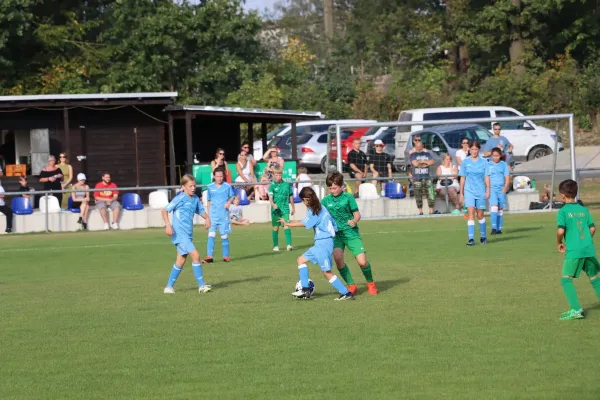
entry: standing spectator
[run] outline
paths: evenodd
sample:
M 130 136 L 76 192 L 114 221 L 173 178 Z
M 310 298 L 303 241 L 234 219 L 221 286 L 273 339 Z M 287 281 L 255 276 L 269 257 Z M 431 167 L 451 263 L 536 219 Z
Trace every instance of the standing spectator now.
M 460 187 L 457 179 L 458 173 L 457 167 L 452 164 L 452 159 L 449 154 L 445 154 L 441 165 L 437 167 L 436 174 L 438 178 L 436 187 L 436 191 L 440 197 L 445 201 L 447 192 L 448 198 L 455 207 L 455 209 L 451 214 L 460 215 L 460 204 L 458 192 Z
M 27 193 L 27 194 L 23 194 L 22 197 L 30 199 L 33 208 L 34 201 L 33 197 L 33 195 L 28 194 L 30 192 L 35 190 L 28 185 L 27 177 L 25 176 L 20 176 L 19 179 L 19 183 L 20 185 L 18 189 L 19 192 Z
M 273 168 L 281 168 L 283 171 L 284 163 L 283 158 L 279 156 L 278 150 L 276 146 L 272 145 L 265 153 L 263 156 L 264 161 L 267 163 L 264 173 L 268 178 L 271 182 L 273 178 Z
M 250 162 L 253 170 L 257 163 L 253 156 L 251 151 L 250 150 L 250 146 L 248 142 L 246 142 L 242 144 L 242 145 L 240 154 L 245 153 L 247 157 L 246 157 L 249 162 Z
M 44 190 L 55 190 L 59 191 L 63 189 L 62 188 L 61 181 L 63 180 L 63 176 L 62 172 L 56 164 L 56 159 L 54 155 L 50 155 L 48 159 L 48 165 L 41 170 L 40 175 L 40 182 L 44 184 L 43 187 Z M 55 196 L 60 204 L 62 204 L 63 193 L 54 193 L 53 196 Z
M 463 160 L 467 158 L 469 155 L 469 149 L 470 145 L 469 140 L 466 136 L 461 139 L 461 148 L 456 151 L 455 156 L 458 167 L 462 165 Z
M 5 191 L 0 181 L 0 213 L 4 214 L 6 218 L 6 228 L 5 233 L 11 233 L 12 231 L 13 213 L 10 207 L 7 206 L 5 202 L 5 194 L 4 196 Z M 0 167 L 0 179 L 3 175 L 3 171 Z
M 367 177 L 367 166 L 368 162 L 367 156 L 364 152 L 360 150 L 360 138 L 355 138 L 352 143 L 353 149 L 347 154 L 348 160 L 348 164 L 350 168 L 349 176 L 353 179 L 358 179 L 355 183 L 354 197 L 358 199 L 359 193 L 359 188 L 361 181 L 358 180 Z
M 59 162 L 58 166 L 62 173 L 63 177 L 61 184 L 62 190 L 68 190 L 71 188 L 71 184 L 73 176 L 73 169 L 69 162 L 68 158 L 66 153 L 59 153 Z M 62 198 L 61 208 L 66 209 L 68 206 L 68 200 L 69 194 L 63 194 L 63 200 Z
M 98 191 L 94 192 L 94 196 L 96 204 L 96 208 L 99 210 L 101 217 L 104 222 L 104 230 L 109 230 L 109 218 L 107 209 L 113 210 L 113 216 L 112 229 L 119 229 L 118 223 L 120 211 L 120 205 L 117 200 L 119 193 L 117 189 L 117 185 L 113 182 L 111 182 L 111 176 L 109 172 L 104 172 L 102 176 L 102 181 L 96 184 L 95 189 L 105 189 L 102 191 Z
M 86 183 L 86 175 L 80 172 L 77 176 L 77 183 L 73 184 L 73 189 L 77 191 L 71 193 L 72 204 L 74 208 L 80 208 L 80 216 L 77 223 L 81 224 L 83 229 L 87 231 L 87 226 L 89 210 L 89 202 L 90 200 L 89 187 Z
M 298 173 L 296 181 L 300 183 L 298 183 L 296 185 L 299 194 L 304 187 L 312 187 L 312 182 L 311 178 L 308 174 L 308 170 L 304 167 L 300 167 L 299 169 L 298 167 Z
M 248 155 L 243 150 L 238 157 L 238 161 L 236 165 L 236 169 L 238 175 L 235 180 L 236 183 L 244 183 L 248 184 L 255 183 L 256 179 L 254 173 L 254 169 Z M 242 187 L 248 195 L 249 200 L 255 195 L 256 187 L 254 186 L 246 185 Z
M 228 169 L 227 163 L 225 159 L 225 153 L 223 149 L 222 148 L 218 148 L 215 154 L 215 157 L 213 161 L 211 161 L 211 171 L 214 177 L 214 173 L 215 169 L 220 168 L 224 171 L 225 175 L 225 177 L 230 176 L 230 173 Z M 214 182 L 214 178 L 213 176 L 213 180 Z
M 415 147 L 415 151 L 410 154 L 409 160 L 411 165 L 414 195 L 420 216 L 423 215 L 423 195 L 427 198 L 429 209 L 429 214 L 433 214 L 434 212 L 433 208 L 435 204 L 435 196 L 429 169 L 434 163 L 433 157 L 423 146 L 421 137 L 415 136 L 413 140 Z
M 383 152 L 384 144 L 382 140 L 378 139 L 374 142 L 375 152 L 370 157 L 370 168 L 373 174 L 374 179 L 378 177 L 384 178 L 392 178 L 392 169 L 391 158 L 388 154 Z M 386 181 L 382 180 L 378 182 L 380 182 L 381 187 L 384 187 Z M 377 180 L 373 180 L 373 184 L 377 184 Z
M 494 148 L 498 148 L 502 151 L 503 155 L 501 160 L 505 161 L 508 165 L 510 167 L 512 159 L 513 146 L 507 138 L 501 135 L 501 125 L 498 123 L 493 123 L 493 136 L 487 140 L 483 149 L 484 157 L 490 157 Z

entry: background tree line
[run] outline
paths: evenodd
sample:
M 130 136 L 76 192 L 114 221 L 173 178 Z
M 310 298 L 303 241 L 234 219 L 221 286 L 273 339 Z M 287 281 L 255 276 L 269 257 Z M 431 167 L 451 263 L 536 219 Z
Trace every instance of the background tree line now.
M 197 0 L 193 2 L 165 0 L 3 0 L 0 4 L 0 93 L 9 94 L 177 90 L 187 103 L 321 110 L 329 117 L 367 117 L 382 120 L 396 119 L 400 110 L 408 108 L 488 104 L 512 106 L 526 113 L 576 112 L 579 127 L 600 132 L 600 0 L 284 0 L 271 16 L 244 12 L 241 0 Z M 332 31 L 325 31 L 324 18 L 326 1 L 332 5 Z

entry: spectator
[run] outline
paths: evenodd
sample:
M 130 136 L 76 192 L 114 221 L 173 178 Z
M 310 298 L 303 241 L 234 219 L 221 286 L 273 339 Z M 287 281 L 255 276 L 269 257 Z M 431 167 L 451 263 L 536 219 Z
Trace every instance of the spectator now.
M 364 152 L 360 150 L 360 138 L 355 138 L 352 143 L 353 148 L 348 154 L 348 164 L 350 168 L 349 176 L 353 179 L 358 179 L 355 183 L 354 197 L 358 199 L 359 193 L 360 179 L 367 177 L 367 156 Z
M 225 153 L 223 149 L 222 148 L 218 148 L 215 154 L 215 158 L 211 163 L 211 172 L 214 174 L 215 169 L 220 168 L 224 171 L 225 177 L 226 179 L 229 175 L 230 177 L 230 172 L 229 172 L 227 163 L 225 159 Z M 213 180 L 214 182 L 214 177 Z
M 261 178 L 259 183 L 256 187 L 255 200 L 268 200 L 268 193 L 269 181 L 268 177 L 265 173 Z
M 12 231 L 13 213 L 10 207 L 6 205 L 5 200 L 5 194 L 4 196 L 5 191 L 0 181 L 0 213 L 4 214 L 6 218 L 6 226 L 5 233 L 11 233 Z M 3 175 L 3 171 L 0 167 L 0 179 Z
M 459 184 L 457 179 L 458 171 L 456 167 L 452 163 L 452 158 L 448 153 L 443 156 L 442 164 L 437 168 L 436 175 L 438 175 L 438 179 L 436 187 L 436 191 L 440 197 L 444 200 L 446 199 L 446 191 L 448 194 L 448 198 L 452 204 L 454 204 L 455 208 L 452 212 L 452 214 L 460 214 L 460 204 L 458 192 L 459 190 Z
M 239 196 L 235 196 L 233 201 L 233 205 L 229 207 L 230 220 L 231 224 L 236 225 L 249 225 L 251 221 L 243 218 L 243 206 L 240 205 L 240 200 Z
M 298 194 L 304 187 L 312 187 L 312 181 L 309 175 L 308 176 L 308 171 L 306 167 L 302 167 L 298 168 L 298 173 L 296 181 L 300 183 L 296 184 L 298 190 Z
M 69 162 L 67 155 L 64 152 L 59 154 L 59 162 L 58 166 L 62 173 L 63 177 L 61 184 L 62 190 L 68 190 L 71 188 L 71 184 L 73 176 L 73 169 Z M 62 198 L 61 208 L 66 209 L 68 206 L 68 201 L 69 193 L 63 195 L 63 200 Z
M 117 199 L 119 193 L 117 189 L 117 185 L 113 182 L 111 182 L 111 176 L 109 172 L 104 172 L 102 176 L 102 181 L 96 184 L 95 189 L 105 189 L 102 191 L 98 191 L 94 192 L 94 196 L 96 204 L 96 208 L 99 210 L 101 217 L 104 222 L 104 230 L 109 230 L 109 218 L 107 209 L 113 210 L 113 216 L 112 229 L 119 229 L 118 223 L 120 211 L 120 205 Z
M 498 148 L 502 150 L 503 156 L 501 160 L 505 161 L 508 165 L 510 167 L 512 160 L 513 145 L 509 141 L 505 136 L 501 136 L 501 125 L 498 123 L 493 123 L 493 136 L 487 140 L 483 149 L 484 157 L 490 157 L 494 148 Z
M 429 167 L 434 164 L 433 156 L 424 147 L 420 136 L 415 136 L 413 140 L 415 147 L 415 151 L 411 153 L 409 159 L 411 166 L 413 185 L 413 189 L 419 214 L 423 216 L 423 195 L 427 198 L 429 209 L 429 214 L 433 214 L 434 212 L 433 208 L 435 204 L 435 197 L 432 182 L 430 175 Z M 440 214 L 436 210 L 435 214 Z
M 40 182 L 44 184 L 43 189 L 48 191 L 52 190 L 56 190 L 58 191 L 62 190 L 61 182 L 64 178 L 61 170 L 56 164 L 56 159 L 54 155 L 50 155 L 48 159 L 48 165 L 41 170 L 40 175 Z M 55 193 L 51 195 L 56 197 L 59 203 L 62 204 L 63 193 Z
M 242 145 L 240 154 L 244 153 L 248 157 L 246 157 L 249 162 L 251 163 L 252 169 L 254 169 L 257 163 L 253 156 L 253 155 L 250 149 L 249 144 L 250 143 L 246 142 Z
M 28 193 L 35 190 L 33 188 L 29 187 L 28 183 L 27 178 L 26 176 L 20 176 L 19 179 L 19 183 L 20 185 L 18 189 L 18 192 Z M 22 197 L 30 199 L 33 208 L 34 201 L 33 196 L 34 195 L 28 194 L 23 194 Z
M 238 157 L 238 161 L 236 165 L 236 169 L 238 175 L 235 180 L 236 183 L 243 183 L 248 184 L 255 183 L 256 179 L 254 173 L 254 169 L 251 160 L 247 157 L 251 157 L 246 152 L 242 151 Z M 249 185 L 242 186 L 248 195 L 249 200 L 255 195 L 256 187 Z
M 461 148 L 456 151 L 455 156 L 458 167 L 462 166 L 462 161 L 468 157 L 469 155 L 469 138 L 465 137 L 461 139 Z
M 72 205 L 75 208 L 80 208 L 80 216 L 77 222 L 82 225 L 82 230 L 87 230 L 87 226 L 89 210 L 89 202 L 90 200 L 89 187 L 86 183 L 86 175 L 80 172 L 77 176 L 77 182 L 73 186 L 73 190 L 77 190 L 71 193 Z
M 264 153 L 263 157 L 264 161 L 268 162 L 264 172 L 267 176 L 269 181 L 272 181 L 273 168 L 278 167 L 283 169 L 284 165 L 284 161 L 282 157 L 279 156 L 277 147 L 273 145 Z
M 370 157 L 370 168 L 373 174 L 374 178 L 380 177 L 381 178 L 392 178 L 392 169 L 391 158 L 388 154 L 383 152 L 384 147 L 384 143 L 379 138 L 374 142 L 375 152 Z M 380 182 L 381 187 L 384 187 L 386 181 L 382 180 L 378 182 Z M 377 180 L 373 180 L 373 184 L 377 184 Z

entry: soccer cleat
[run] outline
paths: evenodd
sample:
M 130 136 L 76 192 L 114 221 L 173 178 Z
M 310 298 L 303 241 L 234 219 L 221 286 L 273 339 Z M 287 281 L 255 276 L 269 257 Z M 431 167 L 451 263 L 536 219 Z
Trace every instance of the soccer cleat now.
M 485 237 L 481 237 L 480 239 L 480 243 L 483 244 L 487 244 L 487 238 Z
M 163 293 L 166 294 L 174 294 L 175 292 L 174 288 L 171 286 L 167 286 L 166 288 L 165 286 Z
M 375 282 L 369 282 L 367 283 L 368 293 L 371 295 L 377 295 L 378 293 L 378 291 L 376 287 Z
M 223 257 L 223 261 L 226 262 L 230 262 L 230 260 L 231 262 L 230 257 Z
M 504 232 L 500 229 L 496 231 L 496 234 L 499 235 L 503 233 Z
M 333 300 L 337 301 L 349 300 L 353 300 L 355 299 L 354 295 L 350 292 L 347 293 L 341 295 L 337 298 Z
M 273 247 L 273 251 L 275 252 L 279 252 L 280 250 L 278 246 L 274 246 L 276 247 Z
M 496 229 L 492 229 L 490 233 L 490 235 L 495 235 L 497 234 L 497 230 Z
M 475 244 L 475 243 L 474 239 L 469 239 L 468 244 L 467 242 L 467 246 L 474 246 Z
M 563 313 L 559 318 L 561 320 L 569 320 L 582 319 L 585 317 L 584 314 L 583 309 L 575 310 L 574 309 L 570 309 L 570 310 Z
M 215 260 L 211 257 L 210 256 L 206 256 L 204 260 L 202 260 L 202 263 L 206 264 L 207 263 L 213 263 L 214 261 Z
M 347 286 L 348 291 L 352 293 L 353 295 L 357 294 L 358 289 L 356 284 L 352 284 Z
M 205 285 L 207 284 L 200 286 L 198 291 L 200 292 L 198 293 L 207 293 L 211 291 L 212 289 L 213 288 L 209 285 Z
M 294 250 L 293 249 L 292 245 L 287 245 L 286 250 L 287 248 L 287 252 L 288 251 Z
M 311 296 L 311 289 L 309 288 L 303 288 L 299 290 L 292 293 L 292 296 L 296 297 L 298 299 L 309 299 Z

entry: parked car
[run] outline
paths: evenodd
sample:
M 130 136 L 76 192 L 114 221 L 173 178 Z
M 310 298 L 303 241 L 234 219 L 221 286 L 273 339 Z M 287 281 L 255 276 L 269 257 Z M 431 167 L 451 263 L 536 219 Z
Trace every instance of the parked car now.
M 466 136 L 470 141 L 475 140 L 479 141 L 483 146 L 492 135 L 485 127 L 475 124 L 463 124 L 461 125 L 445 125 L 429 127 L 420 131 L 412 132 L 408 138 L 408 140 L 403 157 L 405 161 L 404 168 L 410 166 L 409 157 L 409 153 L 413 146 L 413 142 L 412 138 L 417 135 L 421 137 L 424 147 L 432 154 L 435 164 L 430 168 L 433 172 L 441 163 L 443 155 L 447 153 L 451 156 L 454 165 L 458 165 L 456 158 L 456 151 L 461 148 L 461 140 Z
M 366 127 L 361 127 L 363 128 L 358 128 L 345 130 L 341 132 L 342 152 L 342 160 L 345 165 L 347 162 L 348 154 L 352 149 L 352 143 L 356 138 L 360 139 L 370 128 Z M 330 155 L 330 159 L 337 159 L 337 146 L 334 132 L 329 134 L 334 137 L 331 141 Z
M 502 122 L 502 134 L 514 145 L 513 156 L 514 161 L 518 163 L 541 157 L 552 153 L 558 140 L 558 151 L 565 150 L 560 137 L 553 130 L 537 125 L 532 121 L 515 121 L 511 122 Z M 515 117 L 524 115 L 520 112 L 510 107 L 488 106 L 476 107 L 437 108 L 406 110 L 401 112 L 399 116 L 400 122 L 486 118 Z M 405 165 L 404 156 L 410 133 L 424 129 L 424 125 L 413 125 L 411 126 L 401 126 L 397 128 L 396 143 L 396 162 L 401 165 Z M 491 124 L 481 124 L 491 132 Z
M 384 131 L 390 127 L 371 127 L 361 138 L 361 148 L 360 146 L 361 151 L 362 151 L 366 153 L 368 144 L 369 143 L 379 138 L 383 131 Z M 395 126 L 393 129 L 396 130 Z
M 323 132 L 315 132 L 305 133 L 297 138 L 297 151 L 298 165 L 310 168 L 320 168 L 324 173 L 326 170 L 326 163 L 327 145 L 328 131 L 326 130 Z M 285 160 L 292 159 L 291 148 L 291 135 L 286 135 L 278 142 L 279 154 Z

